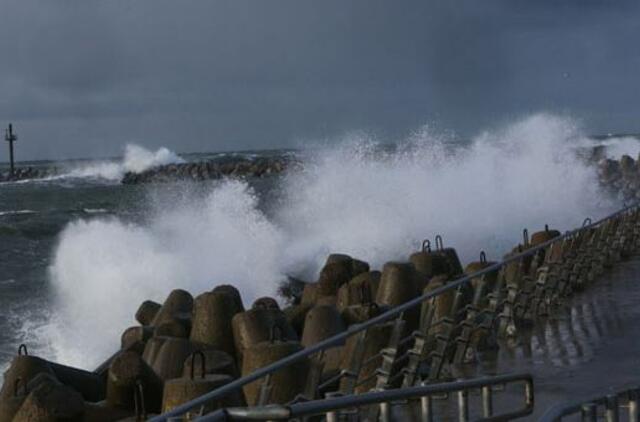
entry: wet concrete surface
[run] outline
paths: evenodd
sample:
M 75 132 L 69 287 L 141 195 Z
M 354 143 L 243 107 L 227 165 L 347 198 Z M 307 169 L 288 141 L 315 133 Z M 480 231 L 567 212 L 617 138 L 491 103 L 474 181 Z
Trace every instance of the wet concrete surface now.
M 640 386 L 640 255 L 632 259 L 618 263 L 582 292 L 578 292 L 550 317 L 538 320 L 533 328 L 519 332 L 517 337 L 501 343 L 498 353 L 483 355 L 479 365 L 469 365 L 459 369 L 465 372 L 465 377 L 522 372 L 532 373 L 534 380 L 535 402 L 534 413 L 520 420 L 537 420 L 551 407 L 558 404 Z M 524 401 L 524 388 L 520 385 L 512 385 L 501 391 L 494 392 L 494 414 L 517 409 Z M 434 421 L 457 421 L 457 412 L 455 396 L 445 400 L 435 400 L 434 405 Z M 419 418 L 417 405 L 394 410 L 398 420 L 410 420 Z M 469 400 L 470 415 L 472 419 L 481 416 L 481 399 L 479 394 L 471 394 Z
M 519 336 L 512 347 L 502 347 L 496 362 L 498 373 L 527 371 L 533 374 L 536 397 L 534 414 L 526 419 L 535 420 L 549 408 L 559 403 L 600 395 L 640 385 L 640 256 L 633 259 L 619 263 L 591 285 L 584 291 L 573 296 L 563 309 L 558 310 L 554 316 L 538 323 L 535 328 Z

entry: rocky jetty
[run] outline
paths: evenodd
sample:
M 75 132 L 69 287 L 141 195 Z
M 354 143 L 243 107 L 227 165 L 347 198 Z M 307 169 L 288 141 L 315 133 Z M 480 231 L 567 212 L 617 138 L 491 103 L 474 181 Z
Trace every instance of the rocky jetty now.
M 53 176 L 57 174 L 57 169 L 53 168 L 45 167 L 22 167 L 20 168 L 16 168 L 13 176 L 7 171 L 0 174 L 0 183 L 5 182 L 17 181 L 35 179 L 40 179 Z
M 139 173 L 127 172 L 122 179 L 122 184 L 134 184 L 168 182 L 183 180 L 199 181 L 217 179 L 227 176 L 236 177 L 262 177 L 280 173 L 300 163 L 288 157 L 265 157 L 251 160 L 246 158 L 230 159 L 223 161 L 206 161 L 172 164 L 154 167 Z
M 640 156 L 637 161 L 628 155 L 623 155 L 619 160 L 615 160 L 607 158 L 602 159 L 597 163 L 599 181 L 604 188 L 622 201 L 633 202 L 640 200 Z

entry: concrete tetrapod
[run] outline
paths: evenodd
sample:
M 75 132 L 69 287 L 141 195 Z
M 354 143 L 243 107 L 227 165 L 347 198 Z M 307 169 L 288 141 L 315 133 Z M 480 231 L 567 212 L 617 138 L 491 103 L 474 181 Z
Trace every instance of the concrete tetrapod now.
M 220 291 L 203 293 L 196 298 L 194 304 L 192 328 L 190 338 L 193 342 L 201 343 L 226 352 L 231 355 L 235 355 L 235 349 L 232 322 L 233 317 L 240 311 L 232 295 Z
M 153 301 L 147 300 L 140 305 L 135 315 L 135 319 L 143 326 L 150 325 L 161 308 L 163 306 Z
M 344 322 L 340 314 L 334 306 L 328 305 L 319 305 L 310 309 L 306 316 L 301 343 L 304 347 L 308 347 L 334 335 L 338 334 L 346 329 Z M 335 347 L 325 351 L 323 355 L 322 361 L 324 365 L 323 372 L 324 376 L 331 376 L 336 374 L 340 369 L 343 347 Z
M 309 359 L 303 359 L 271 374 L 270 379 L 270 387 L 264 391 L 270 391 L 262 404 L 275 403 L 286 403 L 294 399 L 296 395 L 303 392 L 307 379 L 309 368 Z M 258 369 L 275 362 L 291 354 L 303 350 L 299 342 L 273 339 L 253 344 L 246 348 L 242 366 L 242 376 L 246 376 Z M 254 406 L 259 404 L 261 388 L 267 378 L 263 378 L 252 383 L 245 385 L 243 389 L 247 405 Z
M 236 356 L 240 366 L 243 359 L 244 351 L 252 345 L 269 340 L 272 327 L 276 326 L 280 329 L 285 340 L 297 340 L 298 338 L 294 330 L 288 322 L 284 312 L 274 309 L 253 309 L 236 314 L 232 319 L 233 337 L 235 344 Z
M 107 387 L 106 402 L 108 406 L 131 411 L 136 411 L 135 395 L 142 392 L 145 406 L 145 411 L 156 412 L 160 410 L 161 404 L 163 385 L 162 381 L 137 353 L 129 351 L 121 354 L 114 359 L 110 366 L 107 381 Z
M 53 383 L 43 383 L 35 389 L 31 391 L 16 414 L 13 419 L 14 422 L 43 422 L 66 421 L 82 421 L 84 413 L 84 402 L 81 395 L 71 387 L 65 385 Z
M 169 411 L 178 406 L 216 389 L 228 383 L 233 379 L 231 376 L 223 374 L 206 374 L 206 360 L 204 352 L 196 352 L 191 355 L 190 372 L 188 377 L 175 378 L 165 382 L 162 404 L 162 409 L 163 413 Z M 236 393 L 224 397 L 220 400 L 207 403 L 203 409 L 198 409 L 198 412 L 208 413 L 220 407 L 225 407 L 238 406 L 242 405 L 242 399 Z M 199 358 L 201 363 L 197 372 L 195 358 Z

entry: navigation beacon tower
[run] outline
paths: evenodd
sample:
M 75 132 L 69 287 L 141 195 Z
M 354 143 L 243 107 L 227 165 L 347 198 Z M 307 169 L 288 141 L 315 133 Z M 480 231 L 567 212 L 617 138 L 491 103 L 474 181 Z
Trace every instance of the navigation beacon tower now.
M 15 174 L 14 159 L 14 152 L 13 143 L 18 139 L 16 134 L 13 133 L 13 128 L 11 122 L 6 130 L 5 139 L 9 143 L 10 163 L 10 177 L 13 178 Z

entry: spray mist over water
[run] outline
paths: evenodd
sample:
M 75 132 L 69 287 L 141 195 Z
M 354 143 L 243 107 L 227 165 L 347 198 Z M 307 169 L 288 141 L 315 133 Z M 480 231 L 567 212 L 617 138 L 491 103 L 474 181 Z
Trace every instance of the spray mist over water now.
M 269 216 L 259 209 L 257 197 L 246 182 L 227 180 L 215 185 L 205 196 L 187 194 L 177 202 L 154 204 L 148 224 L 135 225 L 112 219 L 73 222 L 62 232 L 51 269 L 51 283 L 56 292 L 55 319 L 50 328 L 54 360 L 90 368 L 118 348 L 119 334 L 132 323 L 135 310 L 144 299 L 163 300 L 172 288 L 185 288 L 195 295 L 226 282 L 238 286 L 246 303 L 260 296 L 273 293 L 285 274 L 304 274 L 311 279 L 329 252 L 349 253 L 379 268 L 386 260 L 406 259 L 422 240 L 442 233 L 446 244 L 456 247 L 464 261 L 475 260 L 481 248 L 494 260 L 518 241 L 523 227 L 536 231 L 546 223 L 563 230 L 578 226 L 585 216 L 598 217 L 615 208 L 598 191 L 595 171 L 578 160 L 569 139 L 580 139 L 580 132 L 571 121 L 540 114 L 514 124 L 498 132 L 482 134 L 466 146 L 451 148 L 426 131 L 414 135 L 393 152 L 382 153 L 377 145 L 365 139 L 351 139 L 334 148 L 318 153 L 304 164 L 304 171 L 290 174 L 279 183 L 280 199 L 271 204 Z
M 138 145 L 132 144 L 126 145 L 123 158 L 121 162 L 106 161 L 96 162 L 76 168 L 72 169 L 61 177 L 82 178 L 96 178 L 105 179 L 111 181 L 120 181 L 126 172 L 141 172 L 155 166 L 184 162 L 184 160 L 175 153 L 164 147 L 162 147 L 155 151 L 151 151 Z
M 482 249 L 494 257 L 518 240 L 523 227 L 535 232 L 546 224 L 564 229 L 575 227 L 587 216 L 600 215 L 614 206 L 600 195 L 595 171 L 576 158 L 574 147 L 580 138 L 578 130 L 571 121 L 545 115 L 538 115 L 512 125 L 496 133 L 483 133 L 465 147 L 449 149 L 426 131 L 416 135 L 396 153 L 377 159 L 371 159 L 371 145 L 361 139 L 355 146 L 347 144 L 321 155 L 313 165 L 307 165 L 305 175 L 289 179 L 287 189 L 289 207 L 283 209 L 281 222 L 288 225 L 294 233 L 307 233 L 302 237 L 293 237 L 292 255 L 301 254 L 300 259 L 313 255 L 318 261 L 331 251 L 344 251 L 378 264 L 391 259 L 406 259 L 408 251 L 415 249 L 423 238 L 432 238 L 438 233 L 443 235 L 446 243 L 457 248 L 465 260 L 474 260 Z
M 616 138 L 605 140 L 599 143 L 604 146 L 607 158 L 619 160 L 625 154 L 630 156 L 636 160 L 640 154 L 640 141 L 638 138 L 630 136 Z

